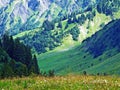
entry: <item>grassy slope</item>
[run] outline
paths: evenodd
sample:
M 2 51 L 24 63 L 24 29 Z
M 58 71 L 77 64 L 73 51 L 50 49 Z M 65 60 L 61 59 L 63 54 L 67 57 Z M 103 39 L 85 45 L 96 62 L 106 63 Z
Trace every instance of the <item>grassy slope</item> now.
M 50 78 L 40 77 L 35 77 L 19 78 L 11 79 L 13 80 L 9 79 L 1 80 L 0 83 L 0 89 L 3 90 L 15 90 L 13 89 L 20 90 L 119 90 L 120 88 L 120 79 L 119 77 L 115 77 L 105 76 L 107 77 L 101 76 L 68 76 L 64 77 L 54 77 Z
M 59 74 L 64 74 L 77 71 L 75 70 L 78 70 L 79 64 L 80 64 L 84 63 L 83 64 L 87 62 L 87 57 L 84 61 L 82 60 L 84 56 L 84 53 L 80 52 L 80 50 L 76 48 L 74 49 L 73 49 L 66 51 L 68 50 L 63 50 L 62 52 L 62 50 L 58 52 L 59 51 L 50 52 L 43 54 L 39 55 L 38 57 L 40 69 L 44 71 L 47 71 L 51 69 L 55 69 L 58 75 Z M 91 56 L 88 57 L 91 58 Z
M 85 28 L 88 26 L 88 22 L 87 20 L 83 26 L 79 26 L 80 30 L 80 32 L 81 32 L 79 37 L 79 41 L 73 41 L 71 35 L 67 35 L 69 36 L 63 39 L 63 44 L 52 51 L 48 52 L 44 54 L 38 55 L 39 65 L 42 70 L 48 71 L 50 69 L 57 69 L 57 71 L 61 71 L 58 74 L 60 73 L 63 74 L 70 72 L 80 72 L 75 68 L 79 68 L 80 64 L 82 63 L 86 63 L 87 59 L 87 57 L 85 61 L 82 60 L 85 55 L 81 52 L 80 54 L 80 51 L 75 49 L 71 49 L 75 46 L 75 47 L 79 46 L 82 41 L 93 34 L 100 29 L 100 24 L 104 22 L 104 23 L 108 23 L 110 21 L 110 17 L 106 17 L 105 15 L 97 13 L 96 17 L 94 17 L 93 21 L 89 22 L 93 25 L 90 25 L 90 30 L 92 33 L 83 32 L 88 30 Z M 66 20 L 62 22 L 63 30 L 66 24 Z M 70 28 L 75 26 L 75 24 L 72 24 L 71 27 L 70 26 L 69 24 L 69 28 Z M 89 59 L 92 56 L 88 56 L 88 61 Z M 99 23 L 95 24 L 95 23 L 99 20 Z M 85 67 L 88 67 L 87 63 Z M 64 68 L 66 70 L 61 70 Z M 70 53 L 73 52 L 74 52 L 74 54 Z M 79 69 L 81 70 L 84 68 Z M 77 53 L 77 57 L 76 55 Z
M 38 32 L 39 32 L 40 28 L 35 28 L 37 29 L 29 30 L 25 31 L 13 36 L 14 40 L 16 38 L 20 38 L 25 36 L 26 35 L 31 34 L 29 35 L 33 35 Z M 33 34 L 33 32 L 34 32 L 34 33 Z
M 120 70 L 120 63 L 119 65 L 120 61 L 120 53 L 118 53 L 118 54 L 113 56 L 109 58 L 108 58 L 101 63 L 97 65 L 95 65 L 95 66 L 91 68 L 86 70 L 88 72 L 93 73 L 97 73 L 99 71 L 101 73 L 106 72 L 106 69 L 110 74 L 117 73 L 115 74 L 120 74 L 119 68 Z
M 51 69 L 54 69 L 57 75 L 58 73 L 58 75 L 63 74 L 61 75 L 67 74 L 72 72 L 73 73 L 80 74 L 78 73 L 83 73 L 83 71 L 87 71 L 87 73 L 91 74 L 95 74 L 99 73 L 101 74 L 105 73 L 110 74 L 120 74 L 120 72 L 118 70 L 120 67 L 119 62 L 120 55 L 114 47 L 114 49 L 106 50 L 106 52 L 97 58 L 93 58 L 93 56 L 92 55 L 88 53 L 83 51 L 81 47 L 83 47 L 78 45 L 78 46 L 73 47 L 69 49 L 60 49 L 49 52 L 48 52 L 44 54 L 38 55 L 39 65 L 41 70 L 47 71 Z M 120 20 L 117 20 L 113 22 L 106 26 L 105 30 L 99 31 L 100 32 L 96 34 L 97 36 L 97 38 L 91 38 L 89 43 L 94 42 L 95 42 L 101 38 L 103 40 L 102 36 L 107 35 L 105 34 L 111 35 L 109 31 L 110 31 L 109 28 L 112 27 L 113 29 L 114 24 L 118 22 Z M 111 56 L 109 56 L 109 53 L 114 54 Z M 112 40 L 109 40 L 109 44 L 111 41 Z M 103 43 L 105 43 L 104 40 Z M 84 45 L 83 43 L 82 45 Z
M 108 57 L 106 53 L 101 56 L 97 58 L 93 58 L 90 54 L 87 54 L 84 52 L 78 47 L 74 48 L 73 48 L 67 51 L 68 50 L 64 51 L 55 52 L 50 52 L 43 54 L 39 55 L 38 57 L 40 69 L 44 71 L 49 71 L 47 70 L 53 69 L 55 70 L 57 75 L 62 75 L 70 73 L 82 74 L 84 72 L 82 71 L 87 71 L 87 73 L 91 74 L 95 74 L 99 73 L 101 74 L 105 73 L 110 74 L 120 74 L 119 70 L 120 66 L 119 64 L 120 62 L 119 57 L 120 59 L 120 53 L 116 54 L 111 57 Z M 112 51 L 114 51 L 113 49 Z

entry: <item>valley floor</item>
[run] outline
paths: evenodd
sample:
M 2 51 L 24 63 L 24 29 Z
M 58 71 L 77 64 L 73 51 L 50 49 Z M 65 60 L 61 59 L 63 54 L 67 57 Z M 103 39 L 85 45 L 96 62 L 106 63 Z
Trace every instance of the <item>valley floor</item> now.
M 41 76 L 35 77 L 20 78 L 8 79 L 0 80 L 0 90 L 120 90 L 120 77 L 112 76 L 77 76 L 72 75 L 68 76 L 64 76 L 60 77 L 61 76 L 53 77 L 39 77 Z

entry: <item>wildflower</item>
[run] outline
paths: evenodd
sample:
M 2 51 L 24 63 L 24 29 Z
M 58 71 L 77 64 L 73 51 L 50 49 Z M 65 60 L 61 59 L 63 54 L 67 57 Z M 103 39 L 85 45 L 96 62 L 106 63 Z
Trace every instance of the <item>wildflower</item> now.
M 44 78 L 44 82 L 47 82 L 46 78 L 45 80 Z
M 105 81 L 103 82 L 107 84 L 108 83 L 107 80 L 103 80 Z

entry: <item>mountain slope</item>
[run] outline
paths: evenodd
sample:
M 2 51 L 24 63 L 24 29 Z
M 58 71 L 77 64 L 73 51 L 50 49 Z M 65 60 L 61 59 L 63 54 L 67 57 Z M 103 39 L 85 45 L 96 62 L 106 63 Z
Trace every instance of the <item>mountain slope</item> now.
M 73 46 L 74 46 L 93 34 L 100 29 L 106 24 L 110 21 L 114 19 L 119 18 L 119 2 L 111 1 L 107 1 L 103 3 L 99 2 L 103 0 L 68 0 L 64 1 L 58 0 L 21 0 L 23 1 L 17 0 L 11 0 L 3 2 L 3 0 L 0 0 L 2 5 L 1 4 L 0 11 L 0 20 L 1 18 L 0 25 L 0 33 L 1 35 L 6 32 L 7 32 L 15 37 L 19 37 L 21 41 L 23 41 L 25 44 L 31 46 L 34 51 L 38 53 L 42 53 L 55 49 L 56 47 L 68 45 L 68 47 L 72 47 L 67 44 L 65 39 L 68 38 L 68 41 L 73 42 Z M 108 14 L 109 10 L 108 8 L 111 8 L 110 14 L 109 12 Z M 115 7 L 110 7 L 113 6 Z
M 101 14 L 96 11 L 95 10 L 95 15 L 94 17 L 93 14 L 93 12 L 89 11 L 88 11 L 81 14 L 76 14 L 75 16 L 71 16 L 71 18 L 67 18 L 64 20 L 59 21 L 55 23 L 53 24 L 55 25 L 51 25 L 52 22 L 45 21 L 44 23 L 45 23 L 43 27 L 34 29 L 29 31 L 25 31 L 14 36 L 14 38 L 18 37 L 19 38 L 26 44 L 27 44 L 34 48 L 38 53 L 42 53 L 50 50 L 60 46 L 64 46 L 66 47 L 66 44 L 68 45 L 67 47 L 71 47 L 71 46 L 67 44 L 67 41 L 68 41 L 75 43 L 77 43 L 72 45 L 74 46 L 78 43 L 79 43 L 88 37 L 89 37 L 93 34 L 100 29 L 111 20 L 110 16 L 107 16 L 103 14 Z M 93 18 L 93 20 L 88 19 L 89 14 L 93 16 Z M 53 30 L 49 30 L 49 28 L 47 28 L 52 26 L 53 28 L 54 26 Z M 61 27 L 59 26 L 61 23 Z M 79 17 L 81 19 L 78 19 Z M 72 18 L 72 20 L 70 19 Z M 77 19 L 75 19 L 76 17 Z M 66 42 L 66 38 L 67 40 Z M 64 50 L 64 47 L 63 48 Z
M 44 70 L 54 69 L 56 73 L 56 74 L 60 74 L 77 73 L 83 73 L 83 71 L 85 71 L 90 74 L 120 74 L 118 70 L 120 65 L 119 63 L 120 45 L 119 41 L 120 41 L 119 35 L 120 29 L 119 30 L 120 26 L 119 27 L 120 20 L 115 20 L 106 25 L 103 29 L 99 31 L 91 37 L 87 39 L 79 46 L 72 48 L 71 50 L 58 52 L 56 51 L 50 52 L 43 54 L 39 55 L 38 57 L 39 63 L 39 67 Z M 102 53 L 101 54 L 96 53 L 96 49 L 98 52 L 102 51 Z M 103 49 L 104 48 L 100 46 L 107 46 Z M 109 65 L 109 70 L 108 68 Z M 97 56 L 95 55 L 97 54 Z
M 74 46 L 78 43 L 79 43 L 88 37 L 89 37 L 95 33 L 97 31 L 101 29 L 110 21 L 119 18 L 120 12 L 119 13 L 120 8 L 118 4 L 120 2 L 110 1 L 109 2 L 106 0 L 106 2 L 102 3 L 98 1 L 96 1 L 96 3 L 89 6 L 85 9 L 81 9 L 83 10 L 82 12 L 79 8 L 78 11 L 70 12 L 72 13 L 70 14 L 58 15 L 61 10 L 63 11 L 65 10 L 66 12 L 67 7 L 66 9 L 61 8 L 60 6 L 56 8 L 56 2 L 53 1 L 49 9 L 50 9 L 50 12 L 48 9 L 48 12 L 44 13 L 40 19 L 35 17 L 39 16 L 39 12 L 37 12 L 29 18 L 25 24 L 22 24 L 22 28 L 20 25 L 20 29 L 18 28 L 19 29 L 21 33 L 19 33 L 16 35 L 13 36 L 16 37 L 14 38 L 18 37 L 26 44 L 32 47 L 34 51 L 40 53 L 40 54 L 54 49 L 57 47 L 58 49 L 59 47 L 62 49 L 61 47 L 68 47 L 68 50 L 71 45 L 68 44 L 67 41 L 72 42 L 73 44 L 72 46 Z M 49 16 L 46 20 L 47 15 L 50 15 L 50 14 L 54 14 L 53 17 L 55 16 L 57 18 L 55 18 L 51 21 Z M 11 28 L 12 31 L 15 31 L 15 33 L 13 34 L 17 33 L 17 30 L 13 30 L 13 28 Z M 73 2 L 68 0 L 67 2 L 65 3 L 70 2 L 69 5 Z M 18 23 L 16 27 L 14 27 L 14 28 L 19 27 L 20 23 L 18 26 Z M 111 10 L 109 13 L 109 8 L 111 8 Z M 115 7 L 110 7 L 113 5 Z M 74 0 L 72 1 L 76 2 Z M 60 3 L 62 3 L 61 1 Z M 80 10 L 80 13 L 79 11 Z M 48 13 L 49 11 L 49 14 Z M 40 21 L 37 21 L 38 20 Z
M 88 38 L 89 39 L 85 42 L 86 44 L 85 48 L 92 54 L 96 57 L 104 53 L 104 51 L 114 48 L 118 48 L 119 49 L 120 45 L 119 41 L 120 41 L 119 31 L 120 33 L 119 28 L 120 20 L 115 20 L 117 21 L 113 21 L 108 24 L 108 25 L 103 28 L 104 31 L 100 32 L 98 32 L 95 34 L 94 34 L 92 39 Z
M 33 29 L 33 28 L 29 26 L 33 25 L 34 28 L 35 28 L 40 27 L 43 22 L 45 19 L 49 19 L 50 21 L 58 17 L 59 16 L 63 16 L 64 14 L 68 14 L 73 12 L 77 10 L 79 13 L 80 9 L 84 9 L 83 10 L 88 6 L 86 5 L 92 4 L 93 1 L 89 0 L 89 1 L 80 0 L 74 1 L 76 0 L 69 0 L 65 1 L 57 0 L 4 0 L 6 1 L 0 0 L 0 20 L 1 18 L 0 24 L 0 28 L 4 30 L 6 30 L 5 31 L 1 31 L 0 34 L 2 34 L 6 31 L 8 31 L 9 31 L 11 35 L 17 34 L 26 30 L 28 30 L 27 27 L 29 27 L 31 28 L 29 29 Z M 36 23 L 37 25 L 37 26 L 35 25 Z

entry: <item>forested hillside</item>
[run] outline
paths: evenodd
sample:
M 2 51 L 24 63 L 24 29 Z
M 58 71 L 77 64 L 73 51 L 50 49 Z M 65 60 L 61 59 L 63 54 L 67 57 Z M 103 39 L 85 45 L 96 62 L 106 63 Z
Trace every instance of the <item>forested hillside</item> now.
M 18 37 L 26 44 L 32 47 L 33 47 L 34 51 L 36 51 L 41 54 L 54 49 L 57 47 L 64 45 L 64 41 L 67 42 L 63 39 L 67 38 L 70 40 L 67 40 L 73 42 L 78 43 L 76 42 L 80 43 L 85 39 L 101 29 L 109 22 L 118 18 L 119 18 L 120 13 L 119 11 L 120 7 L 119 5 L 120 1 L 118 0 L 117 1 L 117 2 L 113 0 L 114 1 L 105 0 L 107 1 L 103 1 L 99 0 L 101 1 L 97 1 L 97 3 L 92 5 L 88 5 L 88 7 L 83 11 L 75 11 L 68 14 L 60 15 L 62 16 L 57 17 L 54 19 L 50 21 L 49 19 L 45 19 L 43 22 L 41 27 L 38 27 L 33 29 L 29 31 L 25 31 L 14 36 L 15 38 Z M 29 25 L 26 26 L 29 27 Z M 73 45 L 74 46 L 77 44 Z M 71 38 L 72 36 L 72 40 Z
M 6 33 L 5 36 L 4 34 L 0 40 L 0 78 L 9 77 L 18 76 L 22 77 L 20 76 L 27 76 L 33 73 L 35 74 L 39 74 L 39 70 L 37 62 L 37 59 L 35 55 L 33 56 L 32 57 L 31 50 L 28 46 L 26 46 L 17 39 L 13 40 L 12 36 L 8 36 Z

